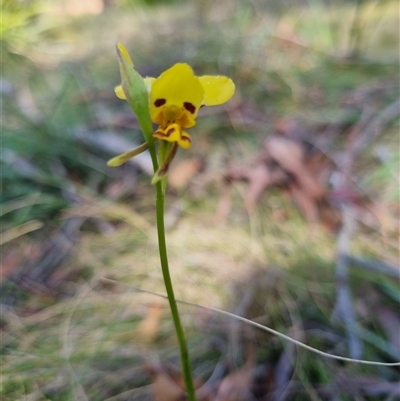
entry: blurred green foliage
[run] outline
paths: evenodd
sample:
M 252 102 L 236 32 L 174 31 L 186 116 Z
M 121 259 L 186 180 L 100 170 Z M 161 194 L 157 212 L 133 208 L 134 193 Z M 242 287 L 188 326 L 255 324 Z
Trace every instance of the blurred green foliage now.
M 1 0 L 0 38 L 2 48 L 2 52 L 6 53 L 13 50 L 15 46 L 26 45 L 33 42 L 37 37 L 32 37 L 34 31 L 30 29 L 33 26 L 35 17 L 41 14 L 42 8 L 42 0 Z

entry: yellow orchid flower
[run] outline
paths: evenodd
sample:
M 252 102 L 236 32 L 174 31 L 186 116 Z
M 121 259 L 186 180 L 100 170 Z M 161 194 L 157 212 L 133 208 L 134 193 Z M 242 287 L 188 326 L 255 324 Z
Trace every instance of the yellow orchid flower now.
M 178 63 L 173 66 L 164 72 L 157 78 L 145 78 L 144 81 L 148 90 L 150 115 L 153 122 L 159 125 L 159 128 L 154 132 L 153 136 L 158 139 L 175 143 L 179 146 L 188 149 L 191 145 L 191 136 L 182 129 L 193 127 L 196 123 L 196 118 L 200 107 L 220 105 L 228 101 L 233 95 L 235 90 L 235 86 L 231 79 L 224 76 L 204 76 L 196 77 L 190 65 L 183 63 Z M 115 91 L 116 95 L 121 99 L 126 99 L 122 86 L 116 86 Z M 126 59 L 130 60 L 128 53 L 124 48 L 123 54 Z
M 149 148 L 155 170 L 155 174 L 152 180 L 153 185 L 164 178 L 179 147 L 190 148 L 192 141 L 190 136 L 184 129 L 193 127 L 196 123 L 196 118 L 201 107 L 220 105 L 228 101 L 234 95 L 235 87 L 231 79 L 224 76 L 203 76 L 197 77 L 190 66 L 184 63 L 178 63 L 162 73 L 158 78 L 147 77 L 143 79 L 136 71 L 133 63 L 126 49 L 122 44 L 118 44 L 117 50 L 122 81 L 122 85 L 116 87 L 115 92 L 118 98 L 127 100 L 137 117 L 147 142 L 108 161 L 109 166 L 119 166 Z M 161 141 L 158 148 L 158 157 L 153 153 L 153 138 Z M 151 121 L 159 125 L 154 133 Z

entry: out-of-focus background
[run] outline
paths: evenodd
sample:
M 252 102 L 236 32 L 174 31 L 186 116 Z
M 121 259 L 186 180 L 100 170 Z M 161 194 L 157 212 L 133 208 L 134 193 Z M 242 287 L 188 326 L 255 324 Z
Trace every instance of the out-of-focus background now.
M 197 74 L 226 75 L 235 80 L 236 96 L 223 107 L 202 109 L 196 126 L 190 130 L 194 144 L 189 151 L 180 150 L 169 174 L 166 220 L 171 271 L 178 298 L 200 305 L 220 308 L 254 320 L 330 354 L 392 363 L 400 360 L 399 277 L 399 4 L 393 0 L 271 0 L 170 1 L 142 0 L 2 0 L 2 75 L 1 214 L 2 222 L 1 319 L 2 379 L 0 393 L 5 401 L 136 400 L 180 401 L 182 396 L 178 348 L 166 302 L 155 295 L 139 293 L 126 284 L 162 294 L 164 290 L 157 252 L 151 165 L 146 154 L 119 168 L 107 168 L 106 160 L 142 142 L 136 119 L 126 103 L 116 98 L 113 89 L 120 81 L 115 48 L 118 41 L 126 45 L 141 75 L 156 76 L 176 62 L 188 62 Z M 396 400 L 399 396 L 399 368 L 343 363 L 317 355 L 250 326 L 194 306 L 180 305 L 201 400 Z

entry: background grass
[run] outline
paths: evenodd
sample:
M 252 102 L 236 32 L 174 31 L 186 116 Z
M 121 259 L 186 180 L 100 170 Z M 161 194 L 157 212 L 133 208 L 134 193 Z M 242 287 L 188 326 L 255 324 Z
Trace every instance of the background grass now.
M 99 278 L 107 277 L 151 291 L 164 292 L 158 259 L 154 220 L 153 193 L 145 159 L 118 169 L 107 168 L 105 161 L 119 152 L 120 140 L 133 146 L 141 141 L 141 134 L 127 105 L 115 98 L 112 88 L 120 82 L 114 44 L 125 43 L 142 75 L 156 76 L 178 60 L 190 63 L 198 74 L 225 74 L 233 78 L 238 91 L 227 108 L 204 113 L 192 131 L 194 146 L 189 152 L 180 152 L 175 164 L 195 156 L 204 159 L 206 167 L 186 189 L 169 191 L 167 203 L 172 218 L 177 207 L 182 213 L 167 233 L 171 270 L 178 298 L 238 312 L 245 295 L 252 292 L 251 303 L 245 307 L 247 316 L 326 351 L 347 356 L 346 330 L 332 321 L 336 292 L 335 272 L 336 232 L 321 224 L 309 225 L 284 189 L 268 190 L 259 203 L 256 212 L 250 215 L 244 206 L 247 185 L 237 182 L 232 189 L 232 209 L 226 224 L 217 226 L 215 217 L 222 191 L 222 176 L 230 164 L 251 165 L 265 137 L 275 132 L 277 120 L 294 119 L 312 131 L 314 126 L 344 121 L 350 125 L 357 123 L 366 107 L 377 113 L 398 97 L 398 9 L 395 1 L 288 1 L 280 2 L 208 1 L 172 2 L 140 1 L 85 2 L 85 10 L 76 1 L 2 1 L 2 141 L 1 162 L 2 184 L 2 380 L 0 392 L 5 400 L 150 400 L 149 378 L 142 363 L 155 357 L 174 363 L 178 361 L 177 346 L 167 308 L 162 309 L 157 342 L 147 345 L 139 327 L 157 299 L 120 286 L 102 283 Z M 359 190 L 386 212 L 375 215 L 380 224 L 360 224 L 351 247 L 354 255 L 374 258 L 398 265 L 399 119 L 385 127 L 357 161 L 353 179 Z M 379 316 L 384 311 L 399 312 L 398 281 L 352 266 L 350 283 L 365 359 L 391 362 L 400 358 L 394 338 L 399 319 L 390 320 L 391 332 Z M 399 369 L 335 363 L 303 350 L 289 352 L 282 340 L 257 332 L 257 364 L 276 366 L 285 349 L 294 361 L 292 400 L 327 399 L 319 389 L 337 382 L 341 374 L 390 382 L 399 381 Z M 232 322 L 182 305 L 183 320 L 188 333 L 195 375 L 207 380 L 218 361 L 227 357 L 231 367 L 242 364 L 246 334 L 239 327 L 237 340 L 226 335 Z M 338 135 L 330 145 L 331 154 L 340 154 L 346 146 L 346 137 Z M 365 394 L 359 399 L 380 400 L 389 396 Z M 343 400 L 355 399 L 343 388 L 338 396 Z M 211 345 L 221 338 L 227 349 Z

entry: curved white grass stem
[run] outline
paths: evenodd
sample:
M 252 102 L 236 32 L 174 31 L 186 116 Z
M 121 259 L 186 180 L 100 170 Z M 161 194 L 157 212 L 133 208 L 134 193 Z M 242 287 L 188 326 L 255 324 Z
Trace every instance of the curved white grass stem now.
M 344 357 L 327 353 L 310 346 L 275 330 L 263 325 L 248 319 L 220 309 L 201 305 L 181 300 L 176 299 L 176 302 L 212 311 L 220 314 L 243 322 L 268 332 L 274 335 L 299 346 L 309 351 L 331 359 L 362 364 L 384 366 L 400 366 L 400 361 L 391 363 L 372 361 Z M 102 281 L 124 286 L 132 290 L 139 292 L 146 293 L 159 297 L 167 299 L 165 295 L 142 289 L 107 278 L 101 278 Z

